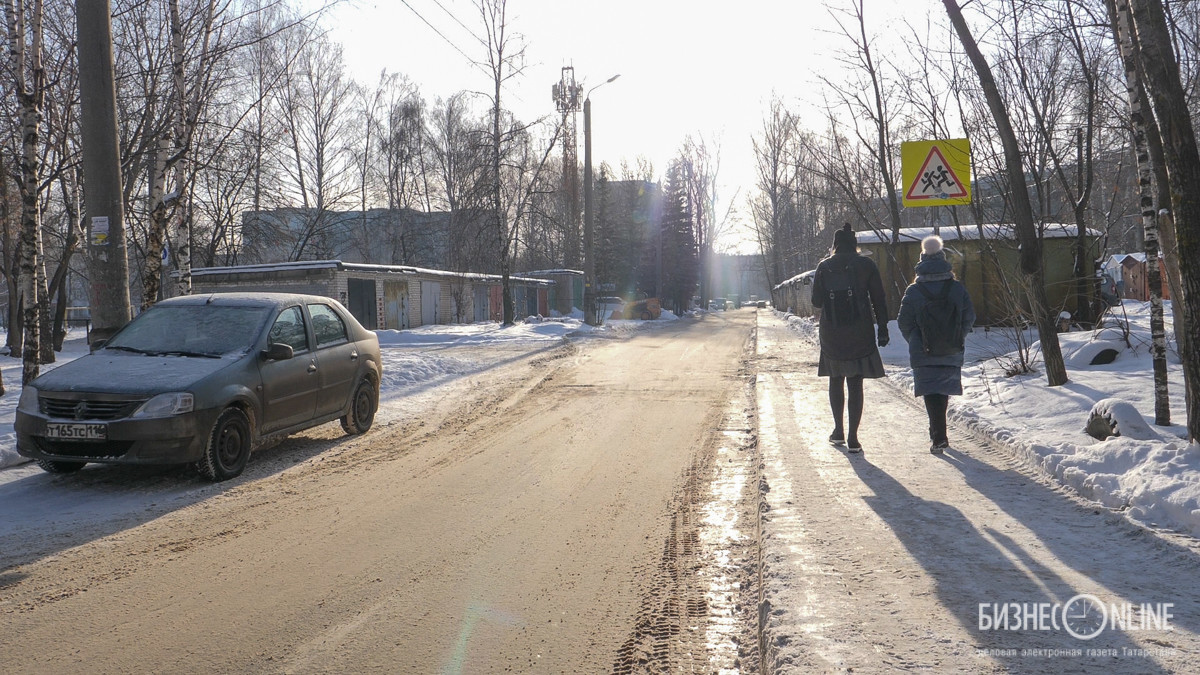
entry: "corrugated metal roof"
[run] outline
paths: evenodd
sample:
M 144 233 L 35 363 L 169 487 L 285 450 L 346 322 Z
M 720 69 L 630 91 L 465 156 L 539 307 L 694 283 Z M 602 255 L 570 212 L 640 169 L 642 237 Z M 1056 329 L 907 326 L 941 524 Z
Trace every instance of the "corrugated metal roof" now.
M 810 278 L 815 275 L 815 268 L 814 270 L 810 270 L 794 276 L 782 282 L 774 287 L 776 290 L 786 285 L 797 283 L 806 278 Z
M 944 241 L 963 240 L 979 240 L 979 225 L 961 225 L 962 237 L 954 226 L 940 226 L 937 233 Z M 1078 236 L 1077 225 L 1064 223 L 1046 223 L 1043 227 L 1043 236 L 1047 238 L 1066 238 Z M 985 237 L 996 239 L 1016 239 L 1014 224 L 987 223 L 982 225 Z M 933 227 L 917 227 L 900 229 L 900 242 L 912 241 L 918 242 L 935 233 Z M 857 243 L 890 243 L 890 232 L 861 231 L 856 233 Z M 1101 232 L 1088 228 L 1087 235 L 1095 237 L 1104 236 Z
M 300 270 L 333 269 L 345 271 L 358 271 L 378 273 L 388 273 L 415 276 L 427 276 L 492 283 L 500 283 L 502 279 L 501 275 L 438 270 L 408 266 L 358 263 L 347 263 L 337 260 L 318 260 L 221 267 L 197 268 L 192 269 L 192 277 L 213 276 L 228 274 L 253 273 L 265 273 Z M 543 286 L 552 286 L 555 282 L 545 279 L 510 275 L 510 280 L 528 285 Z

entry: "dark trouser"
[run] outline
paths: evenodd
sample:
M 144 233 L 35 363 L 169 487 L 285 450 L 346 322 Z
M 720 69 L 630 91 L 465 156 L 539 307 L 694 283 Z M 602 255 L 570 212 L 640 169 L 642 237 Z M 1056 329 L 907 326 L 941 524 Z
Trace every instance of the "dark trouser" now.
M 923 397 L 929 420 L 929 430 L 930 438 L 933 443 L 947 442 L 947 413 L 949 396 L 942 394 L 928 394 Z
M 857 440 L 857 432 L 861 419 L 864 405 L 863 376 L 847 377 L 830 377 L 829 386 L 829 399 L 835 422 L 834 434 L 844 433 L 843 420 L 843 412 L 846 405 L 846 391 L 848 391 L 849 405 L 849 435 L 845 437 L 850 440 Z

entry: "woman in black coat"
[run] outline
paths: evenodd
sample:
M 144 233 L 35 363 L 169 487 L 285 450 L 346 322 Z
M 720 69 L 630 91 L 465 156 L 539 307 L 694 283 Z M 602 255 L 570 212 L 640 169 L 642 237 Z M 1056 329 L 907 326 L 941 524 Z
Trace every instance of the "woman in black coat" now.
M 961 370 L 964 362 L 963 337 L 972 330 L 976 315 L 966 287 L 955 279 L 940 237 L 930 236 L 923 239 L 921 261 L 917 264 L 915 281 L 906 290 L 902 299 L 897 320 L 898 328 L 909 345 L 910 360 L 914 374 L 914 395 L 923 397 L 929 421 L 932 454 L 942 454 L 949 446 L 947 432 L 947 412 L 949 395 L 962 395 Z M 923 309 L 934 298 L 938 298 L 944 290 L 947 302 L 955 309 L 958 324 L 938 326 L 938 341 L 952 346 L 941 350 L 927 350 L 921 326 Z
M 885 346 L 888 342 L 886 299 L 879 271 L 874 262 L 858 253 L 855 235 L 850 225 L 846 225 L 835 233 L 833 253 L 819 263 L 815 271 L 812 291 L 813 305 L 822 308 L 819 324 L 820 352 L 818 376 L 829 377 L 829 400 L 834 419 L 834 428 L 829 440 L 836 446 L 846 442 L 849 453 L 862 450 L 857 434 L 863 411 L 863 378 L 881 378 L 885 374 L 877 346 Z M 842 420 L 848 397 L 848 435 Z

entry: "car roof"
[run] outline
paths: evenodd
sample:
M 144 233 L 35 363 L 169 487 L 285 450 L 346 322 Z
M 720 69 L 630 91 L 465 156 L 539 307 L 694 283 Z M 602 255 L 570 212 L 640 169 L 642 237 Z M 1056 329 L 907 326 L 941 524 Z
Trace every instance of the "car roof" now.
M 185 305 L 208 305 L 262 307 L 284 307 L 297 304 L 320 303 L 340 305 L 337 301 L 327 297 L 304 294 L 269 292 L 254 292 L 241 291 L 237 292 L 209 293 L 180 296 L 160 301 L 156 304 L 160 306 Z

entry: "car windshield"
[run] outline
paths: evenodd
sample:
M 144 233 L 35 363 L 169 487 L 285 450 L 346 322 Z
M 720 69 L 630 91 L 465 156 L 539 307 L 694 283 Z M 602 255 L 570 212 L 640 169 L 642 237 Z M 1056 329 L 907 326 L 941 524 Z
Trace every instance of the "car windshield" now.
M 264 307 L 246 307 L 211 305 L 183 305 L 163 306 L 153 306 L 141 314 L 126 326 L 106 344 L 104 348 L 154 355 L 170 355 L 200 357 L 216 357 L 233 352 L 243 352 L 251 348 L 261 331 L 269 313 L 269 309 Z

